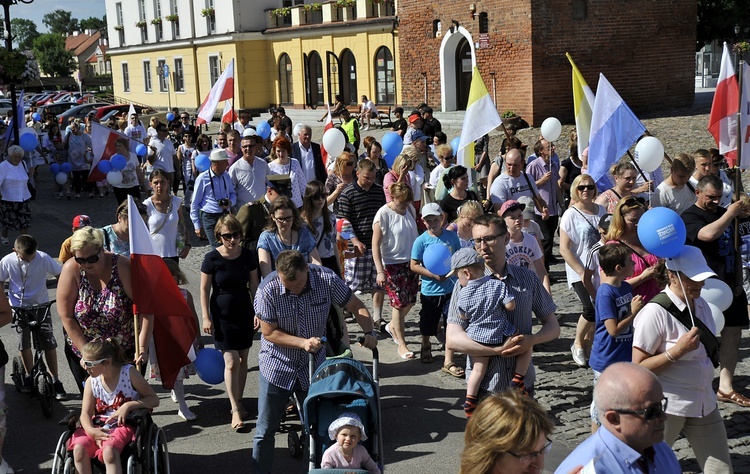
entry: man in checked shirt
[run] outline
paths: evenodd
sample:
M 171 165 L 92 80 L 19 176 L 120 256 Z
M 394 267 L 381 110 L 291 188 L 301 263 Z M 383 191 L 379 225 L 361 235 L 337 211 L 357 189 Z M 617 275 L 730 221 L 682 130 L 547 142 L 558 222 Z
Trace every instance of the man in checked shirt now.
M 261 283 L 257 292 L 254 304 L 256 315 L 259 319 L 262 334 L 259 358 L 259 376 L 258 417 L 256 431 L 253 442 L 253 459 L 250 472 L 261 474 L 271 473 L 272 469 L 275 435 L 291 395 L 296 392 L 304 400 L 309 385 L 308 353 L 315 354 L 315 367 L 325 360 L 325 344 L 322 339 L 325 335 L 326 322 L 331 304 L 335 304 L 350 310 L 365 333 L 362 346 L 372 349 L 378 345 L 371 316 L 363 304 L 334 272 L 326 268 L 308 264 L 300 252 L 293 250 L 287 250 L 280 253 L 276 262 L 276 270 L 268 275 Z

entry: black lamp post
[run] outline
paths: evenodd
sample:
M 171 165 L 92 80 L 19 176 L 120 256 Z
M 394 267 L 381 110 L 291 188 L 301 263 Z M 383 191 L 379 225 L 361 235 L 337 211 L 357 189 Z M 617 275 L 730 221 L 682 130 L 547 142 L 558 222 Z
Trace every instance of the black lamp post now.
M 6 48 L 10 54 L 13 49 L 13 38 L 11 32 L 10 6 L 20 3 L 29 4 L 35 0 L 0 0 L 0 5 L 2 5 L 4 12 L 4 36 L 6 44 Z M 12 122 L 14 132 L 14 144 L 19 145 L 19 127 L 18 123 L 19 119 L 16 115 L 17 103 L 15 83 L 16 82 L 10 81 L 10 89 L 13 113 L 14 115 Z

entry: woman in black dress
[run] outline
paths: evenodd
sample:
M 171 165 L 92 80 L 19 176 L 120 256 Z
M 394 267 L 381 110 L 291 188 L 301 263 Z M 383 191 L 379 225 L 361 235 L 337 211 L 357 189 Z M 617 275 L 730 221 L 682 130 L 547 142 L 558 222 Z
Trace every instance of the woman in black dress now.
M 476 193 L 472 190 L 468 190 L 469 184 L 467 169 L 461 165 L 457 165 L 450 168 L 442 177 L 445 187 L 451 191 L 441 200 L 440 205 L 443 212 L 447 214 L 447 222 L 452 222 L 456 220 L 458 214 L 457 211 L 460 206 L 468 201 L 479 201 Z
M 248 366 L 247 359 L 249 349 L 258 326 L 255 321 L 250 294 L 255 292 L 258 286 L 257 259 L 252 251 L 241 246 L 242 235 L 241 226 L 233 215 L 224 215 L 219 219 L 215 228 L 216 239 L 222 245 L 206 254 L 201 269 L 201 303 L 203 331 L 214 336 L 215 347 L 223 353 L 225 364 L 225 380 L 227 392 L 231 404 L 232 430 L 239 431 L 245 427 L 243 420 L 249 415 L 242 404 L 242 396 L 245 386 Z

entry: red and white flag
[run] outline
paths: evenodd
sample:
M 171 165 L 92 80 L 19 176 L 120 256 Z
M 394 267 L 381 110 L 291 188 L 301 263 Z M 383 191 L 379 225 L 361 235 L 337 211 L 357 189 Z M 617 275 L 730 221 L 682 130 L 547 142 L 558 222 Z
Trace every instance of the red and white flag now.
M 720 72 L 710 113 L 708 129 L 716 141 L 720 152 L 726 159 L 729 166 L 735 166 L 737 154 L 737 132 L 738 128 L 737 115 L 739 108 L 739 88 L 728 46 L 725 41 L 720 68 Z
M 128 196 L 128 204 L 131 274 L 134 312 L 142 314 L 154 314 L 153 340 L 163 387 L 167 389 L 172 389 L 180 369 L 191 362 L 190 356 L 197 333 L 197 325 L 193 314 L 164 261 L 154 250 L 148 228 L 142 219 L 132 196 Z
M 333 128 L 332 116 L 330 109 L 330 105 L 327 106 L 328 112 L 325 121 L 323 134 L 329 130 Z M 324 147 L 322 137 L 321 138 L 321 154 L 324 166 L 327 169 L 328 154 Z
M 232 124 L 239 119 L 233 108 L 231 101 L 227 100 L 225 103 L 222 115 L 221 122 L 224 123 L 224 122 Z
M 234 59 L 232 59 L 229 64 L 218 79 L 201 105 L 198 111 L 198 117 L 196 121 L 196 125 L 200 125 L 206 123 L 211 123 L 214 113 L 220 101 L 230 100 L 234 95 Z
M 91 126 L 91 141 L 93 157 L 90 172 L 88 178 L 88 182 L 95 182 L 106 179 L 106 174 L 102 172 L 98 169 L 99 162 L 103 160 L 108 161 L 112 155 L 116 154 L 115 143 L 118 138 L 124 138 L 130 142 L 130 151 L 135 152 L 135 148 L 140 142 L 132 139 L 126 135 L 92 121 Z

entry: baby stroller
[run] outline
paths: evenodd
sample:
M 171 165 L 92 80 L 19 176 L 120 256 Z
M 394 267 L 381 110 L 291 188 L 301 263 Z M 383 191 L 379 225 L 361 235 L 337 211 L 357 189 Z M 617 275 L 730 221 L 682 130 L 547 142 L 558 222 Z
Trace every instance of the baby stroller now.
M 304 402 L 302 415 L 305 427 L 309 435 L 309 473 L 358 472 L 350 469 L 342 470 L 319 469 L 323 453 L 333 442 L 328 435 L 328 425 L 345 412 L 354 412 L 359 416 L 365 427 L 368 438 L 363 444 L 373 458 L 383 470 L 383 454 L 378 366 L 379 362 L 377 347 L 373 351 L 373 374 L 371 375 L 363 363 L 353 359 L 345 358 L 329 359 L 319 366 L 312 377 L 307 397 Z
M 136 426 L 135 440 L 126 447 L 121 454 L 121 460 L 123 472 L 129 474 L 141 473 L 148 474 L 170 474 L 169 456 L 166 436 L 163 430 L 155 424 L 148 409 L 142 408 L 134 411 L 126 418 L 126 423 Z M 61 420 L 60 424 L 67 425 L 67 430 L 61 434 L 55 449 L 52 470 L 53 474 L 76 474 L 72 450 L 68 450 L 68 444 L 69 440 L 77 428 L 79 415 L 75 413 Z M 92 459 L 93 472 L 104 472 L 104 466 L 96 459 Z

